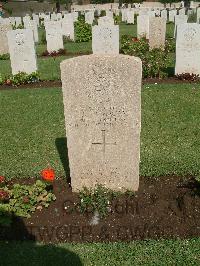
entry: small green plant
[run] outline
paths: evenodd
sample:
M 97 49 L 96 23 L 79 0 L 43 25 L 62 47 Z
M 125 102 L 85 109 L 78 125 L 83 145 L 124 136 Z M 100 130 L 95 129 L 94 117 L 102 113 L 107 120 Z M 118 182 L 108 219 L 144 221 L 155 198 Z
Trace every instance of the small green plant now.
M 20 29 L 24 29 L 24 26 L 21 24 L 17 26 L 15 25 L 12 26 L 13 30 Z
M 35 212 L 36 209 L 41 210 L 48 207 L 50 203 L 56 199 L 55 195 L 49 189 L 49 184 L 46 183 L 38 179 L 33 185 L 25 185 L 15 184 L 11 187 L 4 182 L 4 187 L 0 189 L 0 225 L 10 225 L 12 221 L 13 216 L 23 217 L 30 218 L 31 213 Z
M 43 30 L 41 36 L 40 44 L 46 44 L 47 43 L 46 40 L 46 34 L 45 30 Z
M 117 25 L 119 25 L 121 21 L 121 16 L 117 15 L 115 15 L 114 18 L 114 23 Z
M 78 18 L 80 19 L 76 22 L 75 23 L 75 28 L 76 42 L 87 42 L 91 40 L 92 38 L 92 29 L 91 25 L 87 24 L 83 18 Z
M 10 55 L 8 54 L 1 54 L 0 56 L 0 60 L 9 60 L 10 59 Z
M 166 40 L 165 43 L 165 48 L 166 52 L 171 53 L 175 53 L 176 47 L 176 42 L 174 38 L 170 38 Z
M 93 189 L 84 188 L 84 189 L 80 191 L 79 195 L 80 199 L 80 204 L 79 206 L 81 213 L 87 213 L 88 211 L 93 213 L 96 211 L 98 212 L 100 217 L 105 217 L 108 213 L 108 209 L 111 203 L 115 196 L 115 193 L 101 185 L 98 185 Z
M 34 83 L 40 81 L 38 72 L 34 72 L 30 74 L 28 74 L 24 72 L 19 72 L 19 73 L 15 75 L 10 75 L 3 78 L 0 74 L 0 84 L 3 85 L 3 84 L 7 85 L 18 86 L 24 84 Z

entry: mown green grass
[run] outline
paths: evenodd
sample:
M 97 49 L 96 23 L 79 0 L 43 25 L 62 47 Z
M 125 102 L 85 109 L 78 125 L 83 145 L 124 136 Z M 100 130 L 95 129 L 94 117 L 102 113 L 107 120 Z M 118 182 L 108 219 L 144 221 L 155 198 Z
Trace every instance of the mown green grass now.
M 41 80 L 56 80 L 60 79 L 60 62 L 64 60 L 65 59 L 72 57 L 72 55 L 70 56 L 61 56 L 52 58 L 50 57 L 46 58 L 42 57 L 38 57 L 38 71 L 40 75 Z M 64 45 L 67 52 L 72 53 L 78 53 L 80 52 L 85 53 L 92 52 L 92 46 L 91 41 L 89 42 L 82 43 L 66 42 Z M 121 24 L 120 25 L 120 40 L 122 35 L 129 34 L 127 35 L 137 36 L 137 25 L 127 25 L 123 23 Z M 4 76 L 11 74 L 11 71 L 10 60 L 1 60 L 0 63 L 0 73 L 3 77 Z M 39 43 L 36 47 L 36 51 L 39 56 L 46 50 L 46 45 L 42 44 L 39 41 Z M 172 37 L 173 35 L 174 25 L 172 24 L 167 24 L 167 37 Z M 174 68 L 174 54 L 172 54 L 169 66 L 170 67 Z M 39 32 L 40 39 L 41 41 L 42 32 L 45 29 L 40 29 Z
M 200 264 L 200 239 L 192 239 L 190 240 L 182 240 L 139 241 L 128 243 L 116 243 L 104 244 L 99 243 L 77 244 L 45 245 L 27 242 L 14 242 L 6 243 L 0 242 L 0 265 L 12 266 L 16 265 L 25 266 L 48 266 L 55 265 L 62 266 L 66 265 L 73 266 L 87 265 L 88 266 L 98 266 L 107 265 L 112 266 L 123 265 L 130 266 L 135 265 L 162 266 L 177 265 L 186 266 L 190 265 L 197 266 Z
M 171 174 L 185 175 L 188 174 L 198 175 L 200 168 L 200 111 L 199 107 L 200 99 L 200 85 L 185 84 L 179 85 L 157 85 L 144 85 L 142 91 L 142 121 L 141 144 L 141 155 L 140 174 L 144 176 L 157 176 Z M 54 168 L 58 176 L 64 176 L 65 172 L 55 143 L 56 139 L 60 139 L 65 137 L 64 117 L 63 112 L 62 93 L 60 88 L 53 88 L 51 89 L 25 89 L 4 91 L 0 91 L 0 97 L 1 101 L 0 110 L 0 145 L 1 149 L 0 158 L 0 175 L 4 175 L 8 177 L 21 177 L 38 176 L 41 170 L 49 165 Z M 62 153 L 62 157 L 66 155 L 65 151 L 66 147 L 63 146 Z

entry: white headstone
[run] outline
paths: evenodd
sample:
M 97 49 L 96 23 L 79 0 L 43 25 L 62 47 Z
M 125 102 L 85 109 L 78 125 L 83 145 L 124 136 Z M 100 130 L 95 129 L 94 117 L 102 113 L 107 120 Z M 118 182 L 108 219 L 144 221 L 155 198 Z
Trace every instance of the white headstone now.
M 159 48 L 163 49 L 164 51 L 165 44 L 166 26 L 166 19 L 161 17 L 151 17 L 149 20 L 149 45 L 150 49 Z
M 104 16 L 103 17 L 99 17 L 98 21 L 98 25 L 101 26 L 114 25 L 114 19 L 110 17 Z
M 139 38 L 143 38 L 143 37 L 147 39 L 149 38 L 149 16 L 147 15 L 141 15 L 137 16 L 137 37 Z
M 92 27 L 92 49 L 94 54 L 119 54 L 119 25 L 97 26 L 96 25 Z
M 61 49 L 64 49 L 63 42 L 63 35 L 61 21 L 50 21 L 45 23 L 46 36 L 47 46 L 47 51 L 50 53 L 54 51 L 57 51 Z
M 19 30 L 14 30 L 10 31 L 7 33 L 9 49 L 11 64 L 12 70 L 12 74 L 16 74 L 19 72 L 24 72 L 30 74 L 37 71 L 36 54 L 35 50 L 33 34 L 32 30 L 28 29 L 17 29 Z
M 129 9 L 126 13 L 126 22 L 129 24 L 134 24 L 134 11 L 130 10 Z
M 74 40 L 74 22 L 72 18 L 71 19 L 65 18 L 63 18 L 62 21 L 62 30 L 63 36 L 67 36 L 68 37 L 72 40 Z
M 187 15 L 176 15 L 175 18 L 175 25 L 174 32 L 174 36 L 176 36 L 176 30 L 178 25 L 182 24 L 187 23 L 187 19 L 188 19 Z
M 187 73 L 200 75 L 200 59 L 199 61 L 200 55 L 200 25 L 195 23 L 184 23 L 186 24 L 181 24 L 177 26 L 177 30 L 176 49 L 176 61 L 175 74 L 178 74 Z
M 91 25 L 93 24 L 94 18 L 94 12 L 92 11 L 88 11 L 90 12 L 86 12 L 85 15 L 85 22 Z
M 35 42 L 38 42 L 38 30 L 37 21 L 35 20 L 25 20 L 24 24 L 24 28 L 29 29 L 31 29 L 33 31 L 34 39 Z
M 12 31 L 12 27 L 13 26 L 9 25 L 0 24 L 0 55 L 9 53 L 8 44 L 7 35 L 7 31 L 8 33 L 11 29 Z

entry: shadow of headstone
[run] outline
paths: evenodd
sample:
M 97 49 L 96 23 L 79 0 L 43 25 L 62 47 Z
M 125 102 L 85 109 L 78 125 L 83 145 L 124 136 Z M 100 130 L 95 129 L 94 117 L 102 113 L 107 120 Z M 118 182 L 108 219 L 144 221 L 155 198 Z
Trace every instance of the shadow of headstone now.
M 64 265 L 68 266 L 79 266 L 83 265 L 79 257 L 75 253 L 71 251 L 66 248 L 49 244 L 40 244 L 35 241 L 35 236 L 31 232 L 25 225 L 23 221 L 20 217 L 14 217 L 13 222 L 10 226 L 0 226 L 0 265 L 13 266 L 19 265 L 22 266 L 31 266 L 35 265 L 40 266 L 60 266 Z
M 61 137 L 63 138 L 57 138 L 55 141 L 56 147 L 58 151 L 60 158 L 61 161 L 64 169 L 67 180 L 67 182 L 71 184 L 70 170 L 69 165 L 68 150 L 67 145 L 67 141 L 66 137 Z

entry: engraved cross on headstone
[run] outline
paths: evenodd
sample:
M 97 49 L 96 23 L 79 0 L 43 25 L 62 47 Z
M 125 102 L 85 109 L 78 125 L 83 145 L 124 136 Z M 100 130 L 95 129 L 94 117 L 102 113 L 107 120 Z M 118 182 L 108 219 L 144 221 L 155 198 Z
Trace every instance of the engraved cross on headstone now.
M 103 146 L 102 149 L 104 155 L 106 150 L 106 145 L 116 145 L 116 142 L 112 143 L 106 142 L 106 131 L 105 130 L 101 130 L 102 132 L 102 142 L 95 142 L 91 144 L 98 145 L 102 145 Z

